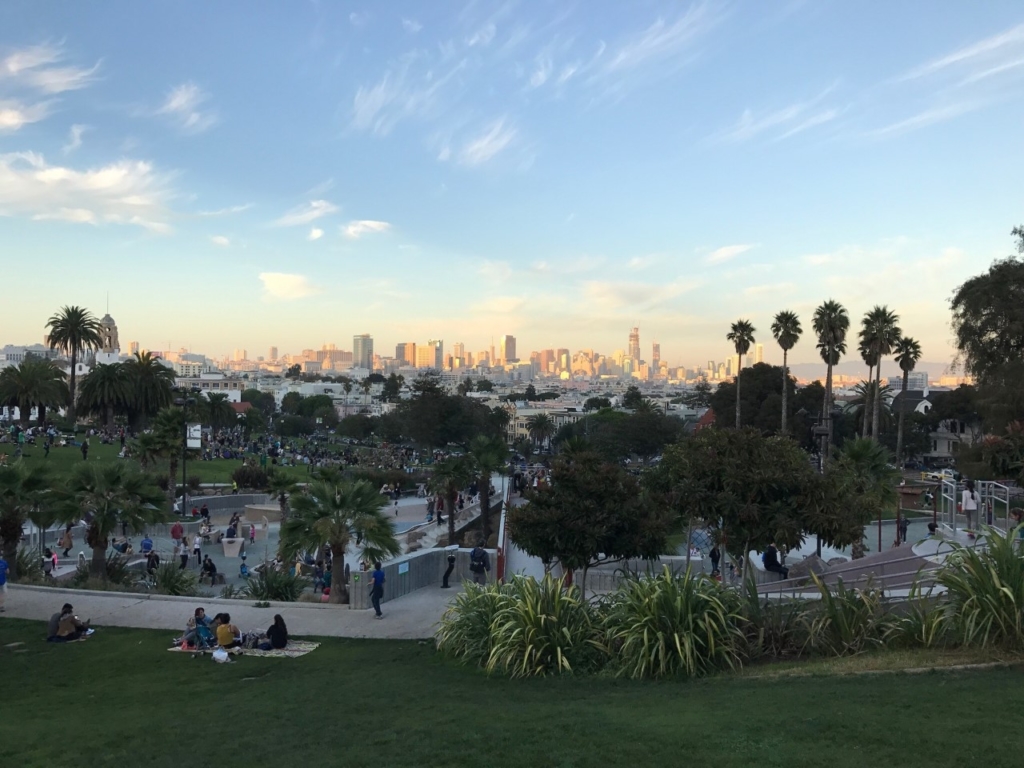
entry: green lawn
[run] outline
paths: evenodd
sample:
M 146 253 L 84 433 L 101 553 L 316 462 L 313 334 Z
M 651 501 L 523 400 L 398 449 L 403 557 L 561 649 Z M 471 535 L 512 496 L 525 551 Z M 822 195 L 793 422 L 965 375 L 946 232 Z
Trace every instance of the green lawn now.
M 228 666 L 165 651 L 170 633 L 102 628 L 89 641 L 63 646 L 41 643 L 41 624 L 0 618 L 0 766 L 103 765 L 338 766 L 526 766 L 713 765 L 717 768 L 793 766 L 944 766 L 1020 764 L 1021 737 L 1016 719 L 1024 708 L 1024 672 L 1016 669 L 952 673 L 758 679 L 723 677 L 693 682 L 637 683 L 605 678 L 516 681 L 492 678 L 441 659 L 427 643 L 328 639 L 313 653 L 297 660 L 242 658 Z

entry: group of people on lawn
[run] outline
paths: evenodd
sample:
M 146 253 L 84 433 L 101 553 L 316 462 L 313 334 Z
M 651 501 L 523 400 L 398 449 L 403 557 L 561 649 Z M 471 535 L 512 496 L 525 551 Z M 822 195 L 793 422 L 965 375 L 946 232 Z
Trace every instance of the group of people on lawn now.
M 208 647 L 213 645 L 225 649 L 254 648 L 265 651 L 286 649 L 289 641 L 288 631 L 281 614 L 276 614 L 272 623 L 265 632 L 242 633 L 232 622 L 229 613 L 217 613 L 212 620 L 206 616 L 204 607 L 197 607 L 192 618 L 187 621 L 185 632 L 174 640 L 175 645 L 187 649 L 202 649 L 204 644 Z

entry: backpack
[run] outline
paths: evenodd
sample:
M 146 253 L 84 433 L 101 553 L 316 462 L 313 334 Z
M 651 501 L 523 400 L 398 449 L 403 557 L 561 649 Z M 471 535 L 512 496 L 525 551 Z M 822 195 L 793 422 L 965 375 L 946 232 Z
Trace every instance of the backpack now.
M 475 573 L 479 573 L 485 571 L 484 560 L 486 553 L 479 547 L 475 547 L 470 554 L 470 570 Z

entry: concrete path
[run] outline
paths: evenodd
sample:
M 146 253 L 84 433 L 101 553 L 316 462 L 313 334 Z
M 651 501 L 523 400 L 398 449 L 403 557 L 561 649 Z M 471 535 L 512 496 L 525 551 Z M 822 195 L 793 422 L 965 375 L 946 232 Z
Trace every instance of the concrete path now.
M 196 607 L 203 606 L 210 617 L 219 612 L 228 612 L 233 623 L 243 631 L 264 630 L 271 624 L 275 613 L 281 613 L 292 635 L 390 639 L 428 639 L 433 637 L 435 627 L 450 602 L 461 590 L 460 586 L 447 590 L 432 586 L 382 604 L 383 619 L 375 620 L 372 610 L 351 610 L 347 607 L 315 603 L 272 603 L 271 608 L 254 608 L 252 600 L 225 600 L 217 598 L 185 598 L 154 595 L 52 589 L 11 584 L 8 588 L 6 612 L 0 615 L 0 622 L 6 617 L 45 621 L 66 602 L 71 603 L 82 620 L 90 619 L 93 627 L 114 626 L 168 630 L 168 640 L 180 633 Z

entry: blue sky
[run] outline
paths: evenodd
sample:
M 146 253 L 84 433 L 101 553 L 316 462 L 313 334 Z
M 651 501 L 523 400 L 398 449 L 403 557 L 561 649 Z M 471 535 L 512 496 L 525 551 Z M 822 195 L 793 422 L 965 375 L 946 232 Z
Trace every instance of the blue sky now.
M 961 281 L 1011 251 L 1010 228 L 1023 221 L 1024 7 L 1018 2 L 808 2 L 131 3 L 76 4 L 10 0 L 0 5 L 0 262 L 5 274 L 0 342 L 37 342 L 48 315 L 62 303 L 83 304 L 102 314 L 107 293 L 122 336 L 154 349 L 187 347 L 217 355 L 241 346 L 262 355 L 271 344 L 287 352 L 331 342 L 350 349 L 352 334 L 371 332 L 382 354 L 401 341 L 462 341 L 475 352 L 504 332 L 518 336 L 520 348 L 625 349 L 629 327 L 639 323 L 645 357 L 655 339 L 672 365 L 725 358 L 728 323 L 750 317 L 771 361 L 779 357 L 768 335 L 773 312 L 789 307 L 805 317 L 826 297 L 841 300 L 857 320 L 874 302 L 891 304 L 932 362 L 949 359 L 948 297 Z M 817 359 L 807 339 L 791 355 L 796 363 Z

